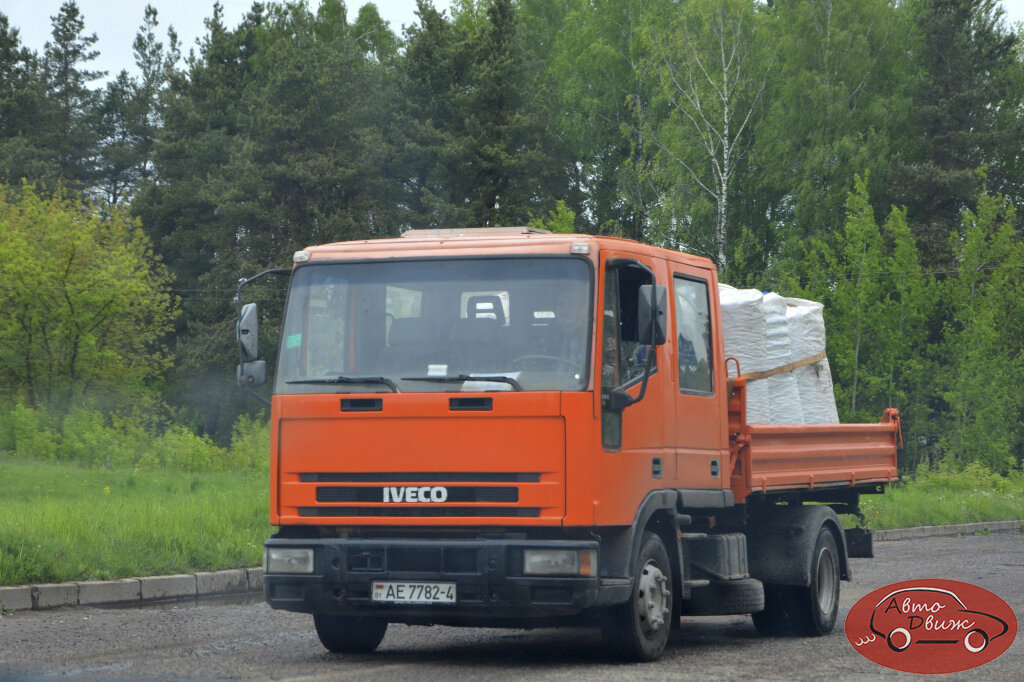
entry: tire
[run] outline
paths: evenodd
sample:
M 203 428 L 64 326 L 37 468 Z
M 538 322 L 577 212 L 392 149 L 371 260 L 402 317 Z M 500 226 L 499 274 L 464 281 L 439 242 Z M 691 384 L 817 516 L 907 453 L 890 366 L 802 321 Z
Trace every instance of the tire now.
M 666 647 L 671 626 L 672 602 L 671 587 L 673 583 L 672 568 L 664 543 L 658 535 L 645 531 L 638 552 L 631 599 L 625 603 L 612 608 L 608 614 L 604 630 L 604 636 L 607 643 L 620 652 L 624 659 L 634 661 L 653 661 L 660 657 Z
M 810 571 L 811 581 L 809 586 L 794 588 L 793 598 L 788 608 L 790 619 L 797 634 L 805 636 L 823 636 L 832 632 L 837 618 L 840 586 L 840 557 L 835 537 L 827 526 L 822 526 L 819 531 L 811 559 Z
M 786 586 L 765 584 L 764 589 L 764 610 L 752 614 L 753 622 L 758 633 L 763 636 L 774 637 L 792 635 L 793 631 L 787 608 L 792 598 L 792 588 Z
M 707 586 L 693 589 L 690 600 L 684 602 L 682 612 L 687 615 L 727 615 L 750 614 L 762 611 L 765 607 L 765 592 L 761 582 L 755 579 L 744 578 L 730 581 L 714 582 Z
M 376 649 L 384 637 L 388 624 L 385 620 L 373 618 L 363 618 L 321 614 L 314 614 L 314 624 L 318 637 L 325 648 L 334 653 L 348 653 L 352 654 L 369 653 Z

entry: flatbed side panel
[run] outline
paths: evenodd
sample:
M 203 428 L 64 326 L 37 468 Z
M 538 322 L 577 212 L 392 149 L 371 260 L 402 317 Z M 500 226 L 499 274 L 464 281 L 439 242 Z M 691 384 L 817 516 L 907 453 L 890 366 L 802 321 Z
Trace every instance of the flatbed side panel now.
M 753 492 L 799 491 L 828 487 L 843 487 L 874 483 L 897 482 L 897 449 L 900 423 L 896 420 L 877 424 L 776 425 L 748 425 L 745 430 L 749 445 L 743 449 L 741 465 L 731 481 L 738 502 Z

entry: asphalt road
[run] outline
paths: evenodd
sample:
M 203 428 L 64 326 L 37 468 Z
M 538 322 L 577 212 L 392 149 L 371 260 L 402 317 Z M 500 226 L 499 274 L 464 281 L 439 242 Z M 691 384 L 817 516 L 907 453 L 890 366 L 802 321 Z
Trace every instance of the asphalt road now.
M 687 618 L 670 642 L 664 658 L 651 664 L 620 664 L 606 652 L 596 631 L 580 629 L 508 630 L 391 626 L 378 652 L 364 656 L 330 655 L 317 642 L 310 616 L 273 611 L 261 602 L 180 604 L 128 609 L 79 608 L 17 613 L 0 619 L 0 679 L 191 679 L 240 678 L 251 679 L 458 680 L 515 679 L 618 680 L 669 679 L 734 680 L 739 679 L 832 680 L 913 677 L 877 666 L 855 652 L 842 631 L 846 613 L 856 600 L 876 588 L 902 580 L 931 577 L 968 581 L 996 593 L 1011 605 L 1019 622 L 1024 622 L 1024 537 L 1017 532 L 980 537 L 938 538 L 876 543 L 876 559 L 853 559 L 854 582 L 843 583 L 839 624 L 828 638 L 759 638 L 749 617 Z M 1024 635 L 1001 657 L 983 667 L 944 679 L 1024 680 Z

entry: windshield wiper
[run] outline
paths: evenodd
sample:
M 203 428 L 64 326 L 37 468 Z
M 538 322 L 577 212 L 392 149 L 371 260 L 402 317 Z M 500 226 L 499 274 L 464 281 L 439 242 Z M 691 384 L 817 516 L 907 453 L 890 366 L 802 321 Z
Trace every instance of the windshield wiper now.
M 459 383 L 472 381 L 485 382 L 497 382 L 506 383 L 512 386 L 515 391 L 523 391 L 521 384 L 515 379 L 511 377 L 503 375 L 475 375 L 461 374 L 453 376 L 433 376 L 411 377 L 402 377 L 401 380 L 449 383 Z
M 400 391 L 396 384 L 391 380 L 385 377 L 379 376 L 358 377 L 338 376 L 331 376 L 329 377 L 296 379 L 286 381 L 287 384 L 378 384 L 386 386 L 394 393 L 399 393 Z

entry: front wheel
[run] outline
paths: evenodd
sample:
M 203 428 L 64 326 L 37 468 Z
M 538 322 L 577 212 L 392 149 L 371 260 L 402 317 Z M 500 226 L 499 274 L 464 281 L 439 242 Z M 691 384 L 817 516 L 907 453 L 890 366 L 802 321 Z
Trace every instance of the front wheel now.
M 828 527 L 822 526 L 819 531 L 811 560 L 810 573 L 811 581 L 809 586 L 796 588 L 790 614 L 797 633 L 806 636 L 823 636 L 832 632 L 837 618 L 840 586 L 840 563 L 838 547 L 834 536 Z
M 605 637 L 609 644 L 620 650 L 625 658 L 636 661 L 653 661 L 660 657 L 666 646 L 671 625 L 672 603 L 672 569 L 664 543 L 658 535 L 645 531 L 637 557 L 632 596 L 628 602 L 612 609 L 605 632 Z
M 385 620 L 373 618 L 363 618 L 323 614 L 314 614 L 314 624 L 318 637 L 325 648 L 334 653 L 370 653 L 376 649 L 384 637 L 388 624 Z

